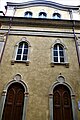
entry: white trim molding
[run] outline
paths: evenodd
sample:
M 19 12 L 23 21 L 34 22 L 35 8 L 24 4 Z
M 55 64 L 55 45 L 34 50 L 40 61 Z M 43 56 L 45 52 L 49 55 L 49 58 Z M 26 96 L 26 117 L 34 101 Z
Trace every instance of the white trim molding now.
M 63 42 L 59 39 L 56 39 L 54 43 L 52 44 L 51 49 L 51 53 L 52 53 L 51 57 L 52 57 L 51 65 L 53 68 L 55 64 L 64 65 L 68 68 L 69 66 L 67 55 L 67 48 Z M 55 55 L 54 54 L 54 46 L 57 45 L 57 48 L 58 56 L 55 57 L 58 57 L 58 61 L 56 63 L 54 60 Z M 61 62 L 60 59 L 61 55 L 60 57 L 60 51 L 62 50 L 59 50 L 59 45 L 61 45 L 63 49 L 62 53 L 63 51 L 63 56 L 62 56 L 64 60 L 64 61 Z
M 26 37 L 23 37 L 19 42 L 18 41 L 14 47 L 14 50 L 11 62 L 11 63 L 13 66 L 15 62 L 19 62 L 26 63 L 26 65 L 29 65 L 30 60 L 29 59 L 30 49 L 31 45 L 30 44 L 27 40 Z M 17 60 L 16 59 L 17 53 L 19 45 L 21 42 L 24 42 L 28 44 L 28 48 L 26 49 L 28 49 L 27 60 L 21 60 L 23 59 Z M 22 48 L 23 50 L 25 49 L 23 48 Z M 21 56 L 23 56 L 22 54 Z M 22 51 L 22 53 L 23 53 L 23 52 Z

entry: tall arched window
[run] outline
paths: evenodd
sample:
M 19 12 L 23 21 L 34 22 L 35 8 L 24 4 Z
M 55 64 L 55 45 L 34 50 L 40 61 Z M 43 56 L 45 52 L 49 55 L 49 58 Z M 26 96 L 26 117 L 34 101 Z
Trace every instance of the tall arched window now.
M 69 65 L 67 57 L 67 53 L 65 52 L 67 52 L 67 48 L 66 47 L 61 41 L 62 40 L 57 39 L 59 40 L 56 40 L 54 44 L 52 46 L 52 60 L 51 65 L 54 66 L 54 64 L 63 64 L 67 66 L 65 67 L 69 67 Z
M 20 42 L 17 43 L 14 47 L 14 52 L 12 57 L 11 64 L 14 64 L 14 62 L 25 62 L 28 66 L 29 62 L 29 57 L 30 45 L 28 41 L 27 41 L 25 37 L 23 38 L 22 38 Z
M 28 11 L 26 13 L 25 11 L 24 17 L 32 18 L 32 12 Z
M 63 62 L 64 63 L 65 62 L 64 53 L 64 47 L 60 44 L 55 44 L 53 48 L 53 59 L 56 64 L 56 62 L 59 63 Z
M 47 16 L 48 15 L 44 12 L 40 12 L 39 14 L 39 18 L 46 18 Z
M 28 52 L 28 44 L 27 43 L 22 41 L 22 42 L 19 43 L 16 53 L 16 56 L 15 57 L 16 61 L 26 61 L 27 60 Z

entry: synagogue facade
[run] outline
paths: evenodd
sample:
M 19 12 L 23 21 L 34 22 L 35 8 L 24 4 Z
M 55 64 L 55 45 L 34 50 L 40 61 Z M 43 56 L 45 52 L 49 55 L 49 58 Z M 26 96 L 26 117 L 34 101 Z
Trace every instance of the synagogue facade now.
M 7 4 L 5 7 L 5 12 L 1 11 L 0 22 L 0 120 L 80 120 L 80 6 L 74 6 L 64 5 L 49 1 L 35 0 L 37 1 L 31 1 L 20 3 L 7 2 Z

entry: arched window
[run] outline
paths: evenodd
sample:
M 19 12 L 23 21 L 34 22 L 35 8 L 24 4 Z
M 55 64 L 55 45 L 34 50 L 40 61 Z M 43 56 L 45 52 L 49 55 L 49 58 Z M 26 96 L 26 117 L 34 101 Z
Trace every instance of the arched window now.
M 26 13 L 25 11 L 24 17 L 32 18 L 30 17 L 32 17 L 32 12 L 28 11 Z
M 48 15 L 44 12 L 40 12 L 39 14 L 39 18 L 46 18 L 47 16 Z
M 28 44 L 27 43 L 22 41 L 23 42 L 20 42 L 16 52 L 16 56 L 15 57 L 16 61 L 26 61 L 27 60 L 28 52 Z
M 64 47 L 60 44 L 55 44 L 53 48 L 53 59 L 56 64 L 56 62 L 59 63 L 64 63 L 65 62 L 64 53 Z
M 27 66 L 28 64 L 29 66 L 29 50 L 30 52 L 29 48 L 30 50 L 30 45 L 28 41 L 27 41 L 25 37 L 23 37 L 20 42 L 17 43 L 14 47 L 14 52 L 12 57 L 11 64 L 14 64 L 14 62 L 25 62 Z
M 61 19 L 61 15 L 58 13 L 53 13 L 53 19 Z
M 53 44 L 51 48 L 52 50 L 52 59 L 51 66 L 54 66 L 54 64 L 61 64 L 62 65 L 63 64 L 67 66 L 65 67 L 69 67 L 69 65 L 67 57 L 67 50 L 66 46 L 62 43 L 60 39 L 57 39 L 54 44 Z

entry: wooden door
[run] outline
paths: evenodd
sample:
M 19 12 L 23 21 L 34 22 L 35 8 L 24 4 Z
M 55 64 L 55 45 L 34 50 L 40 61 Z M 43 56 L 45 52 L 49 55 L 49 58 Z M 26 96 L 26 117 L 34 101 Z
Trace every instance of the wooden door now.
M 11 85 L 8 89 L 6 100 L 4 108 L 2 120 L 22 120 L 23 108 L 24 94 L 24 89 L 22 85 L 18 83 L 15 83 Z
M 55 87 L 53 93 L 53 117 L 54 119 L 52 120 L 73 120 L 72 110 L 71 99 L 70 92 L 68 88 L 66 86 L 62 85 L 59 85 Z

